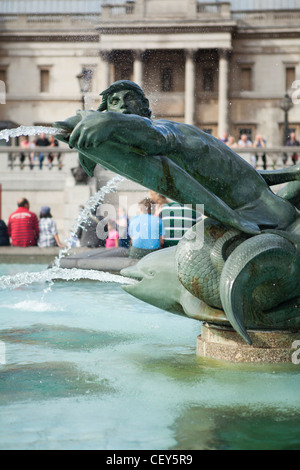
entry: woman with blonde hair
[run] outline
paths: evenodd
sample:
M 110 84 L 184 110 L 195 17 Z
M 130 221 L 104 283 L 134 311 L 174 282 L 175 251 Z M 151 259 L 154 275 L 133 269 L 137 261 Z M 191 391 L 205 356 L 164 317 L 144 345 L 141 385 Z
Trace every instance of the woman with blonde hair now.
M 168 199 L 164 196 L 160 194 L 150 190 L 148 193 L 148 198 L 154 202 L 154 211 L 153 215 L 161 217 L 161 213 L 162 207 L 164 204 L 168 204 Z

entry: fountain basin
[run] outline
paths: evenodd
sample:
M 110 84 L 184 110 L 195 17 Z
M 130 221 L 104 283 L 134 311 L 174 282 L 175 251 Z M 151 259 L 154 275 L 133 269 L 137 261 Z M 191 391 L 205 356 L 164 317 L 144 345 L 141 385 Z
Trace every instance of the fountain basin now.
M 202 334 L 197 337 L 197 354 L 200 356 L 220 360 L 224 360 L 232 362 L 245 363 L 292 363 L 295 351 L 293 345 L 298 341 L 300 347 L 300 333 L 287 331 L 261 331 L 247 330 L 252 341 L 252 346 L 247 345 L 243 340 L 232 328 L 205 323 L 202 326 Z
M 5 344 L 6 361 L 0 364 L 0 392 L 1 410 L 0 449 L 117 450 L 178 450 L 231 449 L 300 449 L 300 407 L 299 402 L 300 364 L 238 364 L 196 356 L 195 351 L 195 339 L 201 332 L 201 322 L 172 314 L 140 301 L 124 292 L 119 283 L 82 280 L 75 281 L 56 280 L 52 283 L 39 282 L 1 290 L 0 303 L 0 344 Z M 15 277 L 26 272 L 44 272 L 48 266 L 1 264 L 0 274 Z

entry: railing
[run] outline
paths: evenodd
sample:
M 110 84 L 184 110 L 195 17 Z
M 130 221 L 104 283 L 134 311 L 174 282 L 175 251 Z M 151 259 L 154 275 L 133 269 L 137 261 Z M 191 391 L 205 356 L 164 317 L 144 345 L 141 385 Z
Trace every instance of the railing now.
M 282 25 L 293 25 L 297 26 L 299 24 L 300 16 L 300 11 L 299 7 L 297 8 L 288 10 L 268 11 L 255 10 L 249 11 L 250 10 L 240 11 L 231 11 L 232 18 L 238 22 L 238 26 L 249 26 L 247 25 L 267 27 Z
M 115 17 L 127 15 L 134 15 L 136 10 L 135 7 L 135 1 L 129 0 L 125 1 L 119 0 L 108 0 L 103 3 L 102 8 L 102 18 L 105 19 L 113 18 Z
M 55 169 L 62 170 L 65 166 L 65 160 L 66 154 L 74 154 L 74 150 L 68 148 L 52 147 L 35 147 L 32 149 L 25 149 L 19 146 L 4 146 L 0 148 L 0 167 L 2 171 L 31 169 L 29 170 L 40 169 L 38 170 L 48 169 L 50 170 Z M 40 156 L 43 155 L 43 158 Z M 6 159 L 6 161 L 2 160 Z M 67 165 L 68 169 L 69 165 Z
M 153 12 L 151 8 L 151 1 L 147 4 L 147 8 L 142 8 L 133 0 L 104 0 L 102 7 L 102 20 L 117 19 L 121 16 L 130 19 L 132 15 L 148 17 L 147 11 L 150 13 L 151 18 L 153 18 Z M 205 18 L 209 17 L 225 19 L 230 18 L 230 2 L 223 1 L 223 2 L 201 2 L 197 0 L 193 0 L 192 2 L 186 2 L 186 17 L 191 19 L 205 17 Z M 178 15 L 178 18 L 182 18 L 182 7 L 178 8 L 178 4 L 174 4 L 170 3 L 170 8 L 168 13 L 174 16 Z M 156 4 L 154 8 L 158 8 Z M 161 11 L 157 11 L 158 15 Z
M 276 170 L 289 167 L 299 162 L 300 164 L 300 158 L 297 162 L 293 160 L 293 156 L 296 154 L 300 157 L 300 151 L 300 147 L 290 147 L 283 146 L 279 147 L 278 147 L 254 148 L 256 147 L 236 148 L 232 148 L 232 150 L 242 157 L 258 170 Z
M 74 150 L 64 147 L 36 147 L 33 149 L 24 149 L 19 146 L 4 146 L 0 148 L 0 165 L 1 171 L 19 170 L 20 171 L 26 168 L 30 170 L 33 163 L 32 170 L 37 169 L 41 169 L 45 170 L 54 168 L 56 170 L 66 169 L 64 167 L 70 168 L 70 162 L 67 163 L 69 153 L 74 157 Z M 300 147 L 292 147 L 276 146 L 278 147 L 255 148 L 251 147 L 241 148 L 237 147 L 231 149 L 236 153 L 257 169 L 261 170 L 265 169 L 270 170 L 276 170 L 291 166 L 298 162 L 293 161 L 293 155 L 296 154 L 300 156 Z M 49 167 L 48 155 L 53 153 L 54 157 L 51 168 Z M 40 166 L 39 156 L 42 152 L 45 158 Z M 25 155 L 25 159 L 22 163 L 21 155 Z M 71 163 L 74 164 L 73 158 Z M 35 158 L 32 160 L 33 154 Z M 57 158 L 58 154 L 61 157 Z M 5 162 L 2 160 L 6 158 Z M 300 164 L 300 157 L 298 161 Z
M 227 18 L 230 18 L 231 14 L 230 9 L 230 2 L 207 2 L 197 1 L 196 6 L 196 10 L 198 15 L 205 15 L 209 14 L 211 16 L 219 16 Z

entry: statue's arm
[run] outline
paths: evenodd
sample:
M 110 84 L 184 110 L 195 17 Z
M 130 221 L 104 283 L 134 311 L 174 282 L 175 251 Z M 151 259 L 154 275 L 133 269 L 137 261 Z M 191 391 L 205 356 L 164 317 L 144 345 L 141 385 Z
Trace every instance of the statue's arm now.
M 169 152 L 174 142 L 174 137 L 172 133 L 168 128 L 156 124 L 150 119 L 135 115 L 129 115 L 111 112 L 97 112 L 82 113 L 82 118 L 72 131 L 69 138 L 69 145 L 78 149 L 96 148 L 104 142 L 109 141 L 127 145 L 138 148 L 150 155 L 154 155 Z
M 292 181 L 300 181 L 300 164 L 287 168 L 284 168 L 279 170 L 275 170 L 271 171 L 267 170 L 262 170 L 258 173 L 262 176 L 269 186 L 272 186 L 285 183 Z

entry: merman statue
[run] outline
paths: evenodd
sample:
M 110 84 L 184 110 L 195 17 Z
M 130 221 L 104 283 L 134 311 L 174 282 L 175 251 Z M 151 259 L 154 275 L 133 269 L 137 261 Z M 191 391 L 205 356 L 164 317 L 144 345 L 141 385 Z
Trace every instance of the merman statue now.
M 140 87 L 131 81 L 122 80 L 114 83 L 102 93 L 102 102 L 97 111 L 79 111 L 76 116 L 52 124 L 65 132 L 57 137 L 78 151 L 81 165 L 91 177 L 97 163 L 181 204 L 203 204 L 206 217 L 204 246 L 200 247 L 195 246 L 197 238 L 190 235 L 198 228 L 196 224 L 180 242 L 176 251 L 176 275 L 186 290 L 213 309 L 217 308 L 224 312 L 227 320 L 246 342 L 252 344 L 246 328 L 269 329 L 294 329 L 299 327 L 298 298 L 300 294 L 300 268 L 299 249 L 300 233 L 299 212 L 294 203 L 300 196 L 294 190 L 290 200 L 289 190 L 281 197 L 273 193 L 269 186 L 287 182 L 298 182 L 300 178 L 300 164 L 287 170 L 258 172 L 249 164 L 221 141 L 193 126 L 162 119 L 152 120 L 148 101 Z

